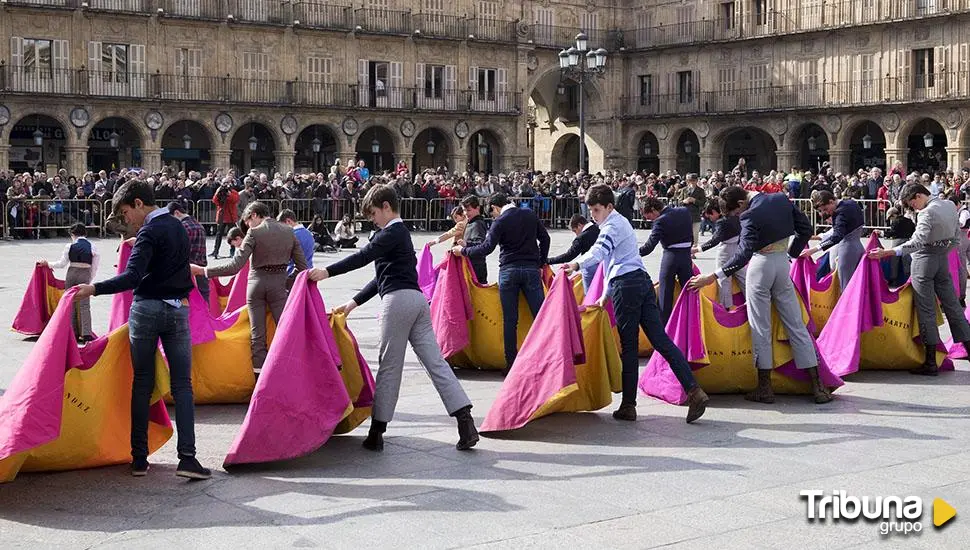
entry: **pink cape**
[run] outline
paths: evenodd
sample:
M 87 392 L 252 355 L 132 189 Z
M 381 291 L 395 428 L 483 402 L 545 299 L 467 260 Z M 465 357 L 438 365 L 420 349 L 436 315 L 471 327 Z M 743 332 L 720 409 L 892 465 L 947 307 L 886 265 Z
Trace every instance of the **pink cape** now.
M 666 332 L 691 364 L 692 370 L 698 370 L 707 366 L 696 362 L 707 355 L 702 333 L 700 294 L 695 290 L 688 290 L 679 296 L 666 327 Z M 653 353 L 639 380 L 639 390 L 645 394 L 673 404 L 683 404 L 686 400 L 687 396 L 666 360 L 658 353 Z M 716 301 L 713 305 L 716 321 L 723 326 L 734 327 L 747 323 L 746 303 L 730 311 L 726 310 Z M 820 357 L 818 369 L 822 382 L 830 388 L 843 385 L 842 380 L 832 372 L 824 358 Z M 809 375 L 794 365 L 794 360 L 773 369 L 790 378 L 807 381 Z
M 309 282 L 305 271 L 298 275 L 288 300 L 250 403 L 246 418 L 224 461 L 225 465 L 266 462 L 293 458 L 313 452 L 327 441 L 339 423 L 354 409 L 339 370 L 340 357 L 322 298 L 314 283 Z
M 121 326 L 127 324 L 133 299 L 133 291 L 126 291 L 112 296 L 109 320 L 109 333 Z M 120 246 L 117 264 L 117 274 L 122 274 L 125 270 L 132 251 L 132 245 L 123 241 Z
M 439 266 L 439 274 L 430 306 L 434 332 L 443 357 L 448 358 L 460 352 L 470 344 L 469 323 L 473 319 L 474 313 L 472 306 L 470 293 L 463 271 L 463 263 L 468 259 L 449 254 Z
M 811 256 L 796 258 L 793 262 L 790 269 L 790 276 L 794 284 L 795 290 L 806 306 L 811 305 L 811 291 L 824 292 L 829 289 L 834 281 L 834 271 L 827 274 L 821 280 L 817 280 L 818 264 Z M 812 334 L 816 334 L 819 328 L 815 326 L 814 320 L 810 314 L 807 327 Z
M 883 275 L 879 261 L 863 257 L 858 268 L 832 312 L 828 322 L 817 340 L 820 354 L 833 368 L 836 375 L 843 376 L 859 371 L 861 349 L 861 335 L 877 327 L 884 324 L 883 303 L 892 303 L 898 299 L 898 293 L 910 285 L 910 281 L 897 290 L 891 290 Z M 866 245 L 866 251 L 880 247 L 880 243 L 877 235 L 872 235 Z M 953 363 L 947 358 L 940 367 L 941 370 L 953 370 Z M 951 276 L 954 266 L 952 252 L 950 260 Z
M 430 243 L 425 245 L 418 257 L 417 269 L 419 286 L 426 297 L 430 302 L 434 293 L 438 272 L 434 265 L 433 256 Z
M 575 366 L 586 361 L 581 318 L 572 289 L 572 281 L 561 270 L 555 277 L 544 302 L 519 352 L 508 376 L 481 426 L 482 431 L 498 431 L 515 429 L 524 426 L 538 409 L 561 390 L 577 381 Z
M 239 308 L 246 306 L 246 296 L 248 283 L 249 263 L 248 260 L 236 275 L 232 277 L 227 284 L 223 284 L 216 278 L 209 278 L 210 291 L 209 296 L 209 312 L 212 317 L 219 317 L 226 313 L 236 312 Z M 219 299 L 221 297 L 227 297 L 227 302 L 225 307 L 222 306 Z
M 607 290 L 605 283 L 605 263 L 600 263 L 592 279 L 583 299 L 582 305 L 595 305 L 599 299 L 606 294 Z M 611 301 L 608 297 L 605 303 L 605 309 L 607 312 L 612 326 L 616 326 L 615 313 Z
M 19 333 L 30 336 L 40 335 L 51 319 L 51 313 L 48 306 L 48 287 L 52 287 L 60 290 L 64 290 L 64 281 L 57 279 L 50 267 L 44 267 L 36 264 L 19 309 L 12 323 L 12 329 Z
M 65 373 L 71 369 L 89 369 L 97 363 L 107 344 L 108 336 L 104 336 L 82 349 L 78 348 L 72 326 L 72 301 L 77 291 L 76 287 L 66 292 L 50 320 L 15 377 L 0 399 L 0 461 L 59 439 L 65 401 Z M 150 416 L 151 421 L 170 428 L 171 424 L 164 403 L 158 401 L 151 407 Z

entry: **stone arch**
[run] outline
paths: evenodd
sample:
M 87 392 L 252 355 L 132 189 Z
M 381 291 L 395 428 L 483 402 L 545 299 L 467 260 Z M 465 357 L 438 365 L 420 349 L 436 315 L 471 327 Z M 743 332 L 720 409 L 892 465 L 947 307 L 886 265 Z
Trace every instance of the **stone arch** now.
M 402 155 L 406 150 L 400 138 L 400 133 L 393 130 L 384 124 L 375 123 L 368 126 L 357 134 L 354 143 L 354 150 L 360 160 L 364 161 L 371 173 L 378 174 L 385 170 L 393 170 L 395 166 L 395 155 Z M 377 154 L 373 153 L 370 144 L 376 139 L 379 144 L 379 150 Z M 390 150 L 387 149 L 390 144 Z
M 891 143 L 888 139 L 892 132 L 890 132 L 878 121 L 876 116 L 870 116 L 866 114 L 857 114 L 844 116 L 841 129 L 836 135 L 833 141 L 833 148 L 842 149 L 850 149 L 852 136 L 861 124 L 868 124 L 870 128 L 877 129 L 881 134 L 887 138 L 887 148 Z M 874 136 L 874 132 L 870 132 Z
M 636 137 L 629 142 L 635 149 L 629 152 L 630 156 L 636 160 L 636 169 L 654 173 L 659 172 L 659 157 L 661 153 L 661 148 L 660 141 L 653 131 L 648 129 L 639 131 L 633 135 Z
M 491 132 L 495 137 L 498 143 L 498 150 L 496 153 L 497 158 L 503 159 L 510 149 L 511 145 L 507 132 L 500 127 L 487 124 L 481 124 L 476 126 L 472 126 L 470 130 L 469 137 L 480 131 L 484 131 Z
M 341 151 L 341 144 L 342 140 L 341 137 L 345 136 L 338 123 L 326 119 L 304 118 L 298 118 L 299 125 L 297 130 L 291 137 L 292 144 L 295 148 L 295 143 L 298 137 L 306 130 L 315 126 L 321 127 L 325 129 L 333 135 L 337 142 L 338 147 L 338 151 Z
M 412 171 L 416 172 L 422 168 L 442 166 L 450 166 L 450 158 L 458 154 L 452 134 L 435 123 L 425 123 L 416 128 L 413 138 L 409 139 L 410 145 L 409 151 L 412 155 Z M 435 154 L 427 154 L 428 140 L 435 143 Z
M 66 144 L 68 146 L 75 146 L 86 142 L 78 139 L 76 129 L 70 122 L 68 116 L 59 109 L 39 103 L 30 109 L 20 112 L 12 108 L 10 116 L 11 122 L 3 126 L 0 126 L 0 143 L 8 143 L 14 126 L 31 117 L 39 115 L 48 117 L 58 122 L 64 131 Z
M 839 147 L 849 151 L 849 169 L 853 172 L 861 168 L 880 167 L 885 175 L 886 149 L 889 145 L 889 135 L 877 121 L 869 118 L 858 116 L 849 121 L 844 125 L 839 137 Z M 866 135 L 869 137 L 869 149 L 865 148 Z
M 128 113 L 121 111 L 110 110 L 108 111 L 99 111 L 96 117 L 92 116 L 92 123 L 90 123 L 81 131 L 80 140 L 80 144 L 87 144 L 92 132 L 96 126 L 107 120 L 112 118 L 124 120 L 137 134 L 137 139 L 143 147 L 152 141 L 147 129 L 142 121 L 138 120 L 137 117 L 133 119 Z
M 950 133 L 944 124 L 932 115 L 921 117 L 916 117 L 900 127 L 896 137 L 896 144 L 902 143 L 902 149 L 906 150 L 906 167 L 908 171 L 932 173 L 943 168 L 947 163 L 947 148 L 953 143 Z M 925 146 L 924 135 L 930 138 L 929 147 Z
M 94 123 L 87 126 L 82 134 L 83 143 L 88 146 L 87 155 L 87 168 L 94 171 L 105 170 L 111 171 L 125 167 L 144 166 L 144 160 L 141 156 L 141 150 L 145 147 L 147 136 L 143 126 L 134 122 L 123 114 L 106 116 Z M 109 140 L 117 137 L 116 147 L 112 147 Z
M 212 116 L 201 119 L 197 117 L 199 113 L 185 112 L 169 112 L 165 116 L 164 124 L 157 132 L 155 142 L 161 148 L 161 141 L 164 135 L 178 124 L 182 124 L 187 121 L 194 123 L 203 129 L 210 144 L 210 148 L 215 149 L 218 145 L 222 145 L 222 148 L 228 148 L 232 136 L 238 129 L 239 125 L 235 118 L 233 128 L 227 133 L 225 143 L 222 138 L 222 134 L 215 128 L 214 121 L 215 113 Z
M 690 125 L 683 125 L 675 128 L 669 131 L 666 139 L 661 140 L 660 146 L 662 150 L 662 154 L 668 156 L 676 156 L 678 153 L 677 147 L 683 136 L 687 132 L 694 136 L 696 145 L 700 148 L 699 138 L 696 129 Z
M 294 152 L 294 171 L 299 173 L 308 171 L 317 172 L 327 172 L 329 168 L 339 157 L 341 150 L 341 134 L 332 124 L 325 122 L 311 122 L 301 127 L 294 133 L 292 148 Z M 314 141 L 318 141 L 320 151 L 314 151 Z
M 894 135 L 893 145 L 897 148 L 904 149 L 908 149 L 909 136 L 918 129 L 921 124 L 933 122 L 943 129 L 947 136 L 947 142 L 951 141 L 949 133 L 945 124 L 941 122 L 942 118 L 937 116 L 936 112 L 929 112 L 925 116 L 917 115 L 902 119 Z
M 436 121 L 425 121 L 417 122 L 413 137 L 409 141 L 412 148 L 421 145 L 414 142 L 422 133 L 428 130 L 435 130 L 443 136 L 448 151 L 450 151 L 450 155 L 455 155 L 459 154 L 459 147 L 453 131 L 447 124 L 442 124 Z
M 408 149 L 403 137 L 395 124 L 396 121 L 390 120 L 368 119 L 360 122 L 359 127 L 361 128 L 355 135 L 351 137 L 351 150 L 356 152 L 356 147 L 358 143 L 366 133 L 373 132 L 373 128 L 381 128 L 389 134 L 395 152 L 403 152 Z
M 756 170 L 764 174 L 777 167 L 777 159 L 778 141 L 771 131 L 755 125 L 745 125 L 721 130 L 706 146 L 722 153 L 722 170 L 731 170 L 737 163 L 740 158 L 745 158 L 749 172 Z
M 562 134 L 554 144 L 551 155 L 551 170 L 559 172 L 569 170 L 575 173 L 579 168 L 579 147 L 581 146 L 578 133 L 567 132 Z M 588 160 L 589 157 L 589 148 L 587 147 L 586 154 Z
M 803 169 L 809 169 L 816 174 L 823 162 L 829 161 L 830 156 L 829 151 L 833 149 L 834 137 L 820 123 L 813 120 L 804 120 L 789 130 L 784 137 L 785 149 L 796 152 L 792 163 Z M 781 170 L 788 171 L 792 166 L 776 166 Z

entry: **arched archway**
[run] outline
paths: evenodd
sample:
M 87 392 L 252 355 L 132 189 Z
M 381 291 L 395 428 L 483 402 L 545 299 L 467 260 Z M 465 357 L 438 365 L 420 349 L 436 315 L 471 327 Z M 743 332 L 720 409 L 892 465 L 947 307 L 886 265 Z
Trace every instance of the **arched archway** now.
M 276 148 L 276 142 L 271 131 L 263 124 L 256 122 L 250 122 L 239 127 L 233 135 L 231 142 L 231 153 L 230 164 L 240 173 L 254 169 L 267 174 L 269 178 L 273 177 L 276 166 L 275 152 Z
M 448 158 L 451 153 L 450 146 L 446 133 L 436 128 L 431 127 L 424 130 L 417 134 L 412 144 L 413 164 L 413 173 L 426 169 L 435 169 L 439 167 L 447 167 Z
M 883 169 L 883 174 L 886 174 L 886 157 L 885 153 L 886 143 L 886 137 L 881 127 L 877 123 L 867 120 L 862 120 L 848 130 L 849 137 L 850 165 L 852 171 L 877 167 Z
M 659 141 L 652 132 L 647 131 L 643 133 L 637 145 L 637 170 L 649 173 L 657 173 L 660 171 L 659 156 Z
M 749 175 L 754 170 L 764 173 L 776 168 L 777 164 L 775 140 L 766 131 L 753 127 L 744 127 L 731 132 L 723 139 L 723 170 L 731 170 L 737 165 L 740 158 L 744 158 Z
M 823 163 L 829 161 L 829 152 L 830 146 L 827 133 L 821 126 L 815 123 L 806 123 L 795 136 L 795 141 L 792 145 L 799 151 L 798 168 L 818 173 Z M 778 166 L 779 169 L 786 170 L 792 168 L 787 166 Z
M 690 129 L 684 129 L 678 138 L 676 144 L 676 169 L 679 174 L 684 175 L 688 173 L 698 173 L 700 170 L 699 140 L 696 134 Z
M 207 171 L 210 167 L 210 155 L 211 141 L 209 132 L 201 123 L 191 120 L 181 120 L 173 123 L 164 132 L 161 143 L 162 151 L 161 157 L 163 165 L 172 167 L 178 171 Z
M 943 168 L 947 161 L 946 150 L 948 139 L 945 131 L 940 123 L 933 119 L 925 118 L 913 125 L 907 139 L 907 145 L 909 149 L 907 160 L 907 169 L 909 173 L 919 172 L 931 174 Z
M 390 170 L 394 168 L 395 143 L 392 133 L 386 128 L 382 126 L 373 126 L 360 133 L 356 145 L 355 150 L 359 159 L 364 161 L 371 174 L 379 174 L 384 170 Z
M 294 172 L 303 173 L 311 172 L 315 173 L 322 172 L 326 173 L 329 166 L 333 165 L 337 158 L 338 144 L 336 134 L 326 125 L 317 124 L 308 126 L 298 136 L 295 143 Z
M 12 126 L 9 136 L 9 166 L 11 170 L 22 172 L 27 171 L 40 171 L 50 174 L 68 165 L 65 148 L 68 136 L 63 125 L 53 117 L 45 115 L 33 114 L 22 118 Z
M 566 134 L 559 138 L 552 150 L 551 157 L 551 170 L 561 172 L 568 170 L 574 173 L 579 170 L 579 155 L 580 139 L 577 134 Z M 588 149 L 585 156 L 588 158 Z
M 122 168 L 141 167 L 141 137 L 138 131 L 131 122 L 122 117 L 109 117 L 94 125 L 88 135 L 87 169 L 96 172 L 102 170 L 110 172 Z
M 501 153 L 499 140 L 495 133 L 487 129 L 483 129 L 476 132 L 469 137 L 467 149 L 469 167 L 475 172 L 493 173 L 496 171 L 498 159 Z

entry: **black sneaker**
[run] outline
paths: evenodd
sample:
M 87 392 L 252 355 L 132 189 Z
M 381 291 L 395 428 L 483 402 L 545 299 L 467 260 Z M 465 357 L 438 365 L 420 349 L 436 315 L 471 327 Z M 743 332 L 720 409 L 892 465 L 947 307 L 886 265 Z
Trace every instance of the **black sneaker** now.
M 202 480 L 211 478 L 211 471 L 202 466 L 195 457 L 181 458 L 176 472 L 176 476 L 185 478 Z
M 146 476 L 148 471 L 150 467 L 147 458 L 134 458 L 131 464 L 131 472 L 132 476 L 137 477 L 141 477 Z

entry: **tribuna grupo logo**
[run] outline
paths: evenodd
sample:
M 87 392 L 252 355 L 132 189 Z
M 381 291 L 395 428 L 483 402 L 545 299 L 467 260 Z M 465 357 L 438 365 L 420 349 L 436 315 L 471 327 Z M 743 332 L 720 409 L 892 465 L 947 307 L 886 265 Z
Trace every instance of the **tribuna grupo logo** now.
M 803 490 L 798 494 L 805 500 L 807 508 L 807 518 L 810 522 L 841 521 L 853 522 L 861 519 L 873 523 L 878 523 L 880 534 L 884 536 L 897 535 L 905 536 L 922 532 L 923 498 L 915 496 L 853 496 L 842 490 L 834 490 L 828 495 L 822 490 Z M 933 523 L 935 527 L 940 528 L 956 516 L 956 510 L 942 499 L 936 498 L 933 502 Z

